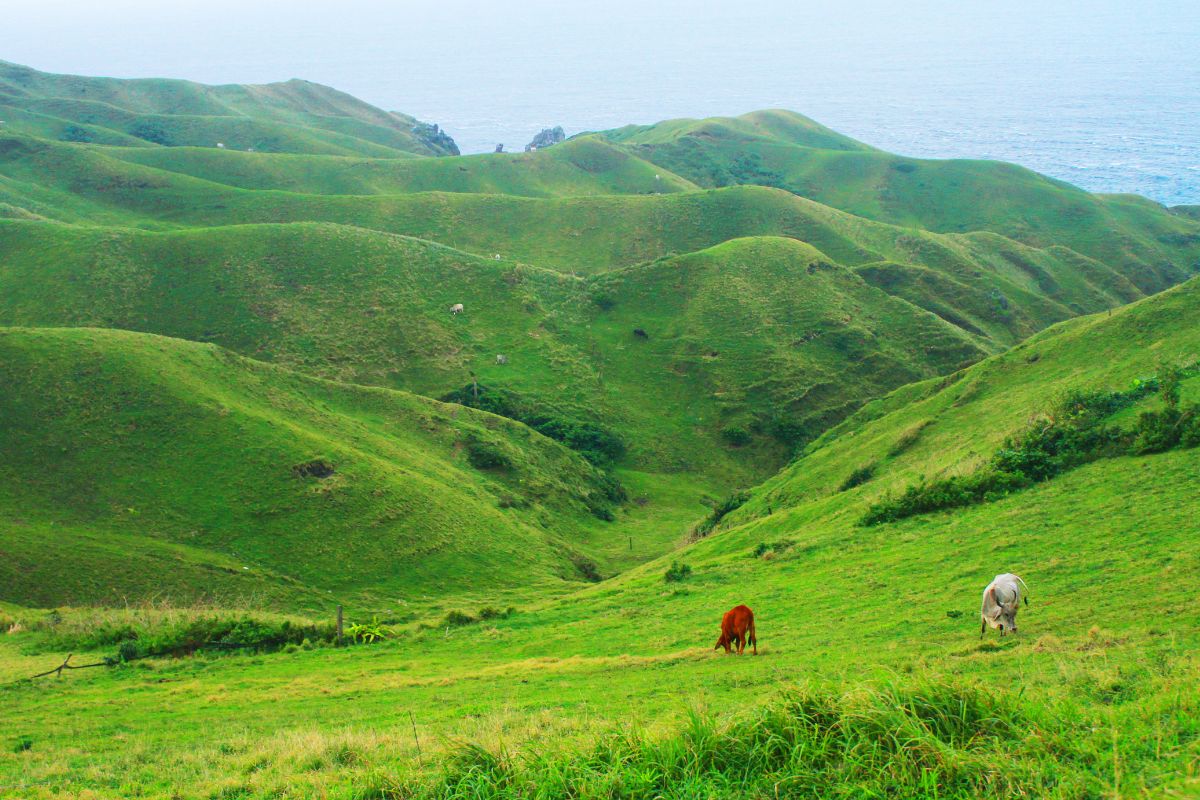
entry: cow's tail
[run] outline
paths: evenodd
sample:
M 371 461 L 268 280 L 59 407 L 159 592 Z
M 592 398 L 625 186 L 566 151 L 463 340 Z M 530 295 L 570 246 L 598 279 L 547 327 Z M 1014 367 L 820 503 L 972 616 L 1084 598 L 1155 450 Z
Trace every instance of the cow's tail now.
M 1028 593 L 1028 586 L 1020 576 L 1014 574 L 1014 575 L 1020 583 L 1026 590 Z M 1023 597 L 1025 605 L 1028 606 L 1029 602 L 1028 596 L 1026 593 Z

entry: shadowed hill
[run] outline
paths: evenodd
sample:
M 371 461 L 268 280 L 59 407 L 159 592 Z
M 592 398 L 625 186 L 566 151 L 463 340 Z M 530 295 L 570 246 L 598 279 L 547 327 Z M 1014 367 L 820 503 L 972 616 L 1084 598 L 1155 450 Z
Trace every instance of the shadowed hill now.
M 0 112 L 14 109 L 23 113 L 10 123 L 36 134 L 84 141 L 131 137 L 149 146 L 218 146 L 281 152 L 375 155 L 401 154 L 438 155 L 458 153 L 452 141 L 412 118 L 384 111 L 331 88 L 298 79 L 276 84 L 208 86 L 188 81 L 160 79 L 127 80 L 51 74 L 0 61 Z
M 616 506 L 609 480 L 568 449 L 510 420 L 402 393 L 325 382 L 238 357 L 217 347 L 146 335 L 89 329 L 0 329 L 0 507 L 3 513 L 3 597 L 38 603 L 80 603 L 166 595 L 178 601 L 213 595 L 297 606 L 327 605 L 329 590 L 343 597 L 478 596 L 486 590 L 562 590 L 565 581 L 583 580 L 571 557 L 602 556 L 607 533 L 593 511 Z

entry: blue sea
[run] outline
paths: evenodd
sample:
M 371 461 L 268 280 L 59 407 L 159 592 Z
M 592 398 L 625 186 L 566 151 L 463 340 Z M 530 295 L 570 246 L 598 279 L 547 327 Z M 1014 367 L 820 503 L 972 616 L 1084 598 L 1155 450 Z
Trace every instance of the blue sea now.
M 184 77 L 206 82 L 262 82 L 300 77 L 332 85 L 376 104 L 442 124 L 467 152 L 491 151 L 498 142 L 519 150 L 543 126 L 561 125 L 570 133 L 678 117 L 730 115 L 773 106 L 795 110 L 874 146 L 911 156 L 989 158 L 1019 163 L 1094 191 L 1139 193 L 1166 204 L 1200 203 L 1200 2 L 1155 0 L 1006 0 L 845 0 L 839 3 L 766 0 L 752 4 L 635 0 L 582 4 L 533 0 L 518 4 L 360 0 L 329 2 L 242 1 L 45 0 L 8 9 L 0 37 L 0 57 L 50 71 L 137 77 Z

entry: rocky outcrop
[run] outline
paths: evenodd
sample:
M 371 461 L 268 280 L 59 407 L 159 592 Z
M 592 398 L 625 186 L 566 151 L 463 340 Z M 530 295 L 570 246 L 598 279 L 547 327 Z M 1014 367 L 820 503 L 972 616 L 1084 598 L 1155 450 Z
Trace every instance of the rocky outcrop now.
M 525 151 L 528 152 L 549 147 L 562 141 L 566 138 L 564 130 L 561 126 L 555 126 L 557 127 L 544 129 L 534 137 L 532 141 L 526 146 Z
M 438 124 L 419 122 L 411 128 L 413 135 L 437 153 L 445 155 L 460 156 L 460 151 L 456 143 L 450 135 L 440 128 Z

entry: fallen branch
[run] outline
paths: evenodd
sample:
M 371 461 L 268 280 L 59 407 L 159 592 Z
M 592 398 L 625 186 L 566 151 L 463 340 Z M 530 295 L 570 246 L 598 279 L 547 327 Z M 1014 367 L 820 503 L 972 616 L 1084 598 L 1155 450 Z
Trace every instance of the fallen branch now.
M 57 667 L 42 673 L 37 674 L 25 680 L 31 680 L 57 673 L 57 677 L 61 677 L 64 669 L 71 670 L 84 669 L 111 665 L 108 661 L 82 665 L 72 665 L 69 663 L 74 654 L 69 654 L 61 665 Z

